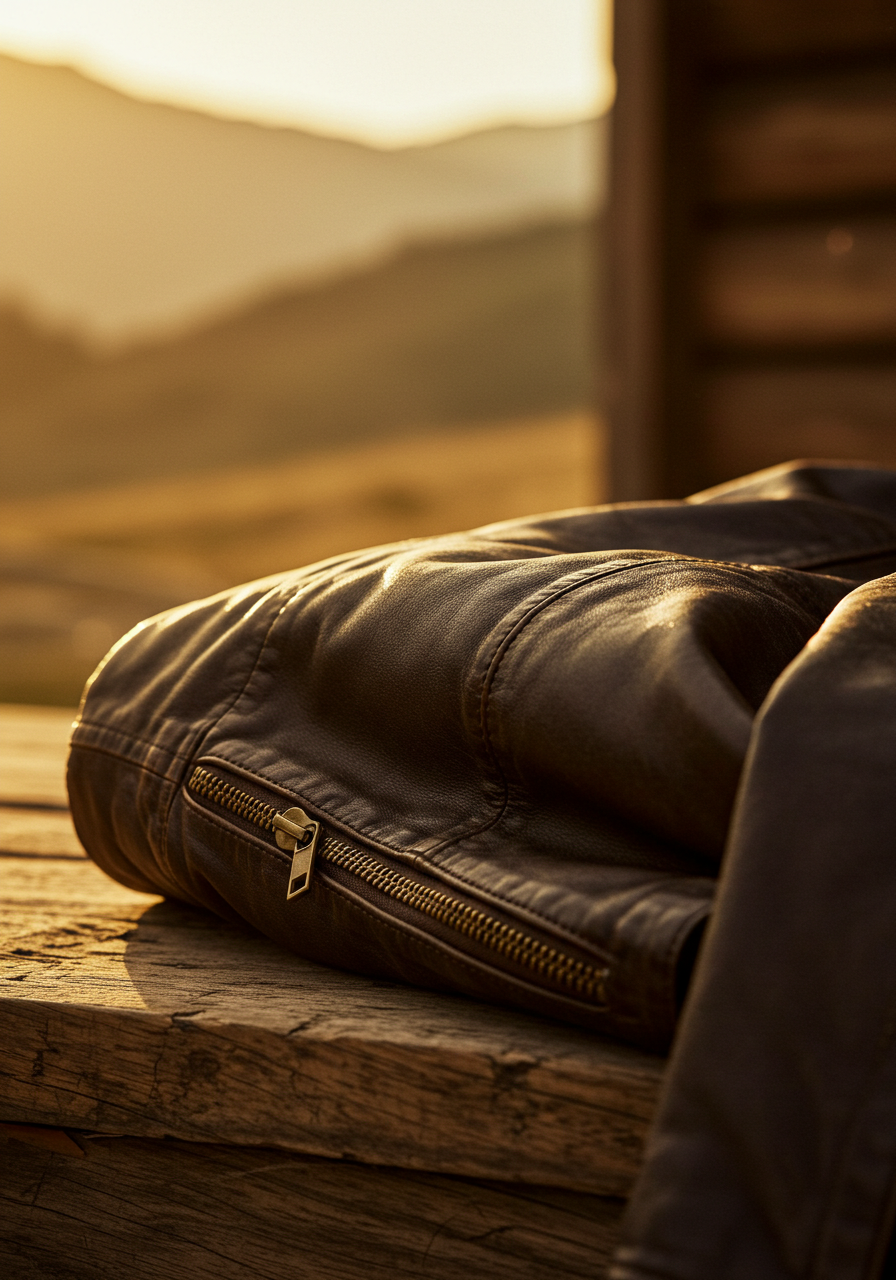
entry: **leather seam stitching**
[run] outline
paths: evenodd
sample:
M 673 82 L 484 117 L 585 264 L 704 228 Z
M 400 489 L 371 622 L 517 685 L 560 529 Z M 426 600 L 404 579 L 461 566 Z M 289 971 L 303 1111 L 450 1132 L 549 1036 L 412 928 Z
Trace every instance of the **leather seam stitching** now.
M 363 844 L 378 848 L 403 860 L 419 864 L 422 855 L 418 851 L 400 849 L 383 841 L 362 833 L 333 814 L 327 807 L 315 800 L 308 800 L 304 791 L 284 787 L 282 783 L 242 764 L 236 764 L 211 751 L 206 758 L 212 761 L 218 761 L 235 772 L 243 774 L 284 794 L 284 798 L 300 800 L 310 808 L 328 819 L 333 825 L 346 832 L 349 837 Z M 203 758 L 200 750 L 194 758 Z
M 522 912 L 547 926 L 546 931 L 580 946 L 608 965 L 619 961 L 606 946 L 595 942 L 580 931 L 564 925 L 542 912 L 530 907 L 522 908 L 505 895 L 484 889 L 464 874 L 427 862 L 423 869 L 426 874 L 468 887 L 479 899 L 502 905 L 519 919 Z M 275 853 L 265 841 L 230 822 L 224 814 L 216 815 L 207 809 L 182 787 L 189 807 L 213 827 L 220 826 L 248 839 L 267 853 Z M 350 835 L 361 843 L 395 853 L 391 847 L 361 835 L 350 828 L 346 828 Z M 681 930 L 679 929 L 663 954 L 663 959 L 672 960 L 677 953 Z M 271 782 L 262 775 L 238 765 L 239 770 L 262 782 Z M 313 808 L 329 818 L 333 817 L 324 807 L 314 803 Z M 421 855 L 415 854 L 411 865 L 420 869 Z M 694 909 L 706 909 L 706 903 L 694 899 Z M 646 886 L 643 896 L 648 896 L 654 886 Z M 228 766 L 227 761 L 220 757 L 213 757 Z M 279 789 L 279 784 L 270 783 Z
M 71 751 L 87 751 L 108 756 L 118 762 L 150 774 L 172 785 L 172 779 L 166 774 L 162 773 L 146 764 L 118 755 L 112 748 L 87 742 L 72 743 Z
M 504 794 L 504 801 L 500 813 L 488 823 L 469 834 L 477 835 L 499 822 L 507 808 L 510 785 L 495 748 L 489 728 L 490 702 L 494 685 L 504 659 L 516 640 L 525 632 L 531 622 L 553 604 L 580 588 L 634 569 L 658 563 L 680 562 L 688 557 L 668 557 L 618 564 L 611 569 L 604 567 L 557 588 L 543 599 L 532 605 L 528 611 L 518 618 L 497 644 L 486 672 L 481 693 L 479 728 L 487 754 L 500 778 Z M 438 851 L 450 846 L 446 844 L 438 847 Z
M 422 950 L 431 952 L 444 961 L 446 951 L 450 954 L 453 963 L 480 978 L 484 969 L 491 980 L 496 980 L 513 992 L 519 985 L 553 998 L 559 994 L 505 973 L 496 966 L 490 966 L 484 961 L 474 963 L 457 947 L 446 941 L 438 942 L 429 938 L 416 926 L 412 924 L 405 928 L 384 910 L 367 903 L 362 897 L 336 882 L 331 882 L 321 875 L 319 882 L 322 888 L 354 906 L 369 918 L 374 918 L 378 926 L 389 930 L 403 941 L 410 941 Z M 290 860 L 287 855 L 261 841 L 252 841 L 267 859 L 288 870 Z M 192 810 L 214 833 L 220 831 L 222 823 L 193 800 Z M 570 1000 L 575 1004 L 602 1014 L 610 1014 L 609 1006 L 595 1006 L 560 995 L 559 998 Z M 226 827 L 239 837 L 248 834 L 228 822 Z
M 283 613 L 286 606 L 285 600 L 276 611 L 264 633 L 254 660 L 244 681 L 232 698 L 222 709 L 219 715 L 211 722 L 205 724 L 204 728 L 197 729 L 194 735 L 187 739 L 189 746 L 185 756 L 179 757 L 184 760 L 184 767 L 180 770 L 179 777 L 173 782 L 171 795 L 166 806 L 161 826 L 161 852 L 167 864 L 168 858 L 169 830 L 172 810 L 175 800 L 183 787 L 187 767 L 192 759 L 201 752 L 201 744 L 226 715 L 232 710 L 243 695 L 258 667 L 271 635 L 272 630 Z
M 170 749 L 159 746 L 158 742 L 144 737 L 135 733 L 126 733 L 109 725 L 97 721 L 83 719 L 78 721 L 78 729 L 82 726 L 98 730 L 106 734 L 111 734 L 130 742 L 136 742 L 167 755 L 172 759 L 190 759 L 191 752 L 184 752 L 179 749 Z M 94 747 L 89 743 L 75 743 L 73 731 L 72 740 L 72 745 L 80 745 L 89 746 L 93 749 L 103 749 Z M 135 759 L 131 763 L 138 764 Z

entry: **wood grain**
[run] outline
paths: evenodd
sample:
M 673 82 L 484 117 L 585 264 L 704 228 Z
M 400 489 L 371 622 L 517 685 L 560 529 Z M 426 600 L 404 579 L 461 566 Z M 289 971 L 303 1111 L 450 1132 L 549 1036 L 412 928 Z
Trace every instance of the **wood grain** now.
M 3 1082 L 0 1120 L 281 1148 L 364 1162 L 625 1194 L 636 1172 L 662 1069 L 661 1060 L 541 1019 L 315 966 L 205 913 L 125 889 L 84 859 L 18 856 L 0 859 L 4 890 L 0 918 L 0 1078 Z
M 116 886 L 87 861 L 4 859 L 3 962 L 0 1003 L 0 1119 L 241 1144 L 269 1144 L 316 1154 L 477 1176 L 510 1178 L 622 1195 L 632 1183 L 659 1082 L 661 1061 L 556 1024 L 467 1001 L 363 979 L 306 963 L 261 939 L 221 924 L 199 911 L 164 903 Z
M 814 346 L 896 341 L 896 219 L 868 218 L 832 224 L 831 220 L 795 225 L 746 227 L 721 231 L 708 241 L 704 257 L 703 313 L 707 336 L 717 343 L 739 346 Z
M 750 368 L 716 373 L 708 380 L 706 400 L 707 448 L 712 478 L 719 481 L 794 458 L 805 457 L 867 461 L 896 468 L 896 367 L 881 365 L 826 365 L 819 366 Z
M 363 1280 L 375 1275 L 462 1278 L 481 1274 L 529 1280 L 593 1275 L 609 1260 L 658 1090 L 662 1061 L 548 1021 L 314 966 L 208 914 L 127 889 L 111 880 L 83 856 L 66 811 L 22 804 L 59 805 L 70 713 L 0 707 L 0 728 L 8 757 L 0 862 L 0 1141 L 7 1143 L 0 1164 L 0 1272 L 12 1280 L 118 1280 L 123 1275 L 161 1280 L 302 1276 Z
M 885 73 L 874 70 L 858 75 L 830 74 L 727 83 L 710 96 L 706 118 L 709 199 L 726 203 L 750 203 L 853 198 L 883 192 L 896 192 L 896 69 Z
M 140 1140 L 80 1138 L 87 1158 L 70 1158 L 10 1142 L 0 1163 L 0 1202 L 4 1223 L 0 1248 L 0 1269 L 8 1280 L 132 1280 L 238 1280 L 292 1277 L 326 1280 L 370 1280 L 374 1277 L 432 1277 L 436 1280 L 465 1280 L 480 1275 L 505 1280 L 551 1280 L 555 1277 L 595 1277 L 608 1259 L 618 1231 L 622 1202 L 565 1192 L 480 1183 L 311 1159 L 275 1151 Z
M 49 809 L 40 810 L 0 805 L 0 854 L 36 857 L 42 856 L 84 859 L 86 855 L 78 839 L 68 811 Z
M 878 51 L 896 46 L 896 24 L 893 17 L 892 0 L 698 0 L 695 8 L 706 56 L 713 60 L 750 62 L 818 56 L 843 55 Z
M 68 739 L 76 712 L 67 708 L 18 706 L 7 704 L 0 706 L 0 804 L 12 802 L 67 807 L 68 802 L 64 778 Z

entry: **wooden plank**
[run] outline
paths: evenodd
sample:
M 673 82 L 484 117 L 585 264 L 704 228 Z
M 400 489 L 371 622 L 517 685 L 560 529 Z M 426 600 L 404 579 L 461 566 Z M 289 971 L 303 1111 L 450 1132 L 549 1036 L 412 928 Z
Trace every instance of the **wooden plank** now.
M 86 1148 L 67 1131 L 63 1129 L 44 1126 L 0 1123 L 0 1142 L 7 1143 L 11 1141 L 64 1155 L 82 1158 L 86 1152 Z
M 728 81 L 709 96 L 706 119 L 708 181 L 706 196 L 720 203 L 755 203 L 859 198 L 884 192 L 896 193 L 896 63 L 891 69 L 847 75 L 831 73 L 822 76 Z
M 709 239 L 704 257 L 703 312 L 707 336 L 714 342 L 729 346 L 765 347 L 787 345 L 800 347 L 896 341 L 896 219 L 868 218 L 851 220 L 839 226 L 824 222 L 729 228 Z
M 38 810 L 0 805 L 0 854 L 28 857 L 86 858 L 85 853 L 76 834 L 68 811 L 44 809 Z
M 196 1280 L 240 1280 L 302 1276 L 338 1280 L 431 1276 L 436 1280 L 466 1280 L 477 1275 L 505 1280 L 555 1280 L 556 1276 L 592 1278 L 604 1269 L 616 1240 L 622 1202 L 572 1193 L 481 1183 L 311 1159 L 279 1152 L 133 1139 L 116 1140 L 81 1138 L 86 1158 L 73 1158 L 16 1144 L 7 1145 L 0 1167 L 0 1200 L 4 1224 L 0 1246 L 0 1269 L 12 1280 L 174 1280 L 188 1275 Z
M 753 368 L 715 372 L 708 380 L 706 403 L 710 465 L 713 478 L 718 481 L 797 457 L 864 460 L 896 468 L 896 367 L 879 365 L 827 366 L 816 367 Z
M 758 61 L 853 55 L 860 53 L 874 53 L 896 45 L 896 28 L 892 0 L 793 0 L 696 0 L 692 7 L 699 20 L 706 57 L 718 61 Z
M 7 704 L 0 706 L 0 804 L 12 802 L 67 807 L 68 803 L 64 775 L 68 739 L 76 711 L 66 708 L 19 706 Z
M 660 1079 L 662 1060 L 562 1025 L 469 1001 L 365 979 L 306 963 L 265 940 L 219 922 L 208 914 L 122 888 L 84 859 L 2 858 L 0 1017 L 0 1120 L 227 1143 L 272 1145 L 313 1154 L 479 1177 L 510 1179 L 617 1195 L 626 1193 L 637 1170 Z
M 0 1118 L 16 1122 L 87 1126 L 108 1131 L 277 1146 L 328 1156 L 350 1153 L 358 1160 L 623 1193 L 632 1181 L 658 1086 L 661 1061 L 539 1019 L 323 969 L 200 912 L 122 888 L 84 859 L 66 812 L 3 809 L 2 844 L 15 856 L 2 859 L 0 1019 L 0 1075 L 5 1082 Z M 13 798 L 37 792 L 58 798 L 70 713 L 3 707 L 0 724 L 15 764 Z

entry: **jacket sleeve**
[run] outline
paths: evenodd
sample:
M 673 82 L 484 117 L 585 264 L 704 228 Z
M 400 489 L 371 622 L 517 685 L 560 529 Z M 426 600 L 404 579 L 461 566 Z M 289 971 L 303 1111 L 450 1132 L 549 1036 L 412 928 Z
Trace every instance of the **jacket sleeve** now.
M 616 1280 L 793 1280 L 878 1277 L 892 1227 L 896 1172 L 896 582 L 890 576 L 862 587 L 846 598 L 775 685 L 756 723 L 723 867 L 718 897 L 670 1063 L 665 1094 L 627 1219 L 626 1239 L 611 1275 Z

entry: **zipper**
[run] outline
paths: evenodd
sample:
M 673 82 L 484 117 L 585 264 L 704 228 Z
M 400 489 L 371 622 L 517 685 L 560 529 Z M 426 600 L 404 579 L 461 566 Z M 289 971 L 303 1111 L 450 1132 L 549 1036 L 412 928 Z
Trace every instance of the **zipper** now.
M 605 985 L 609 970 L 592 966 L 442 891 L 423 885 L 361 850 L 329 835 L 320 841 L 321 825 L 296 806 L 281 812 L 197 764 L 187 783 L 189 790 L 259 828 L 272 833 L 278 846 L 293 855 L 286 895 L 288 901 L 309 890 L 316 857 L 348 873 L 395 900 L 430 917 L 449 930 L 457 932 L 534 975 L 562 988 L 565 992 L 601 1004 L 606 1002 Z
M 188 782 L 188 789 L 217 805 L 235 813 L 248 822 L 264 830 L 273 832 L 277 846 L 293 854 L 286 896 L 288 901 L 309 890 L 321 825 L 310 818 L 301 808 L 295 807 L 279 812 L 272 806 L 256 799 L 203 768 L 196 766 Z

